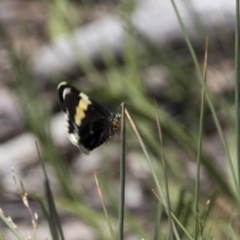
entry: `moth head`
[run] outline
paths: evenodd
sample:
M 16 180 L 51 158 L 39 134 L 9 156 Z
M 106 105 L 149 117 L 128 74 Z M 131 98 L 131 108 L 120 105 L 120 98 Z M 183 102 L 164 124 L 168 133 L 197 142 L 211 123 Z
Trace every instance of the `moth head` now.
M 111 130 L 112 134 L 116 133 L 117 130 L 119 126 L 119 121 L 121 118 L 121 114 L 112 114 L 111 121 L 110 120 L 111 124 L 110 122 L 111 126 Z

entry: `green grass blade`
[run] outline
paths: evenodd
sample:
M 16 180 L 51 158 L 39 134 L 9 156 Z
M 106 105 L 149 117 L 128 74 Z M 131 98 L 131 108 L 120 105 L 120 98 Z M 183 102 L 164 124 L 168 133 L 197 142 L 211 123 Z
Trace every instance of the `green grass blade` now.
M 236 143 L 237 162 L 238 164 L 238 183 L 240 187 L 240 129 L 239 112 L 240 114 L 239 107 L 239 100 L 240 102 L 239 93 L 239 89 L 240 85 L 239 80 L 240 82 L 239 75 L 239 0 L 236 0 L 236 17 L 235 36 L 235 118 L 236 116 L 235 123 Z
M 154 236 L 153 240 L 160 240 L 159 232 L 161 231 L 159 231 L 160 227 L 162 218 L 162 214 L 163 206 L 159 200 L 158 203 L 156 215 L 155 227 L 154 232 Z
M 136 126 L 127 110 L 128 109 L 125 109 L 125 113 L 135 134 L 137 137 L 143 152 L 145 156 L 149 166 L 155 183 L 158 191 L 162 199 L 161 200 L 161 201 L 164 206 L 166 210 L 167 212 L 168 210 L 167 205 L 165 197 L 163 193 L 163 191 L 160 185 L 154 168 L 153 167 L 153 166 L 148 153 L 147 151 L 144 143 Z M 180 239 L 176 228 L 173 222 L 173 231 L 177 240 Z M 187 231 L 185 228 L 184 231 Z
M 240 190 L 238 186 L 238 183 L 236 175 L 228 146 L 224 136 L 223 132 L 212 101 L 211 96 L 206 86 L 206 84 L 199 65 L 196 55 L 191 43 L 179 12 L 174 0 L 171 0 L 173 7 L 180 25 L 183 34 L 193 60 L 197 74 L 202 85 L 206 93 L 206 98 L 214 120 L 220 139 L 225 153 L 229 164 L 233 179 L 234 184 L 236 191 L 238 194 L 239 197 L 240 195 Z M 238 199 L 240 202 L 239 198 Z
M 178 219 L 175 214 L 171 212 L 172 218 L 180 228 L 185 234 L 186 236 L 189 240 L 193 240 L 192 236 L 190 234 L 180 221 Z M 176 234 L 176 228 L 174 224 L 173 223 L 173 227 L 176 239 L 179 240 L 177 239 L 181 240 L 180 239 L 179 235 Z M 164 205 L 163 200 L 154 192 L 158 200 L 162 203 L 165 208 L 166 208 L 166 205 Z
M 166 206 L 166 203 L 163 192 L 156 175 L 155 171 L 151 162 L 150 158 L 143 141 L 136 127 L 136 126 L 130 116 L 130 115 L 126 109 L 125 108 L 125 113 L 129 121 L 131 126 L 137 137 L 142 149 L 144 154 L 146 158 L 151 171 L 156 185 L 159 192 L 159 193 L 163 199 L 162 199 L 165 206 Z
M 116 240 L 116 239 L 112 226 L 107 210 L 104 203 L 103 198 L 102 192 L 100 187 L 99 184 L 96 174 L 94 174 L 95 178 L 95 181 L 97 186 L 98 192 L 101 202 L 104 212 L 107 222 L 109 229 L 112 239 L 112 240 Z
M 136 233 L 136 235 L 144 239 L 144 240 L 151 239 L 150 235 L 146 233 L 146 232 L 143 228 L 134 217 L 128 210 L 129 209 L 125 209 L 125 221 L 128 227 L 131 231 Z M 115 212 L 119 211 L 119 207 L 118 205 L 119 199 L 116 198 L 115 191 L 111 191 L 113 190 L 111 185 L 110 182 L 111 181 L 103 181 L 103 179 L 99 179 L 100 185 L 103 186 L 104 192 L 106 192 L 107 196 L 108 196 L 113 208 L 114 212 Z
M 18 240 L 25 240 L 25 237 L 21 234 L 20 233 L 14 223 L 9 218 L 5 217 L 1 209 L 0 210 L 0 218 L 7 227 L 15 236 Z
M 44 176 L 45 180 L 44 183 L 45 193 L 45 197 L 46 197 L 49 209 L 49 214 L 46 215 L 48 219 L 49 226 L 51 234 L 52 234 L 52 238 L 58 240 L 58 239 L 63 240 L 64 240 L 64 237 L 60 221 L 59 216 L 57 212 L 56 207 L 54 201 L 53 195 L 51 190 L 50 183 L 48 178 L 46 169 L 44 161 L 41 158 L 41 156 L 37 142 L 36 141 L 36 145 L 38 152 L 39 159 L 41 160 L 43 172 L 44 172 Z
M 203 128 L 204 119 L 205 103 L 205 90 L 206 89 L 202 88 L 202 92 L 201 103 L 200 112 L 199 131 L 198 147 L 197 158 L 196 175 L 195 186 L 194 205 L 194 215 L 195 213 L 194 220 L 195 221 L 194 228 L 194 240 L 197 240 L 198 236 L 198 208 L 199 194 L 200 174 L 200 170 L 202 154 L 202 148 Z M 207 59 L 208 45 L 208 37 L 206 40 L 205 56 L 204 65 L 204 76 L 206 82 Z
M 124 212 L 125 194 L 125 131 L 126 133 L 125 124 L 125 103 L 122 103 L 122 107 L 121 124 L 121 151 L 120 170 L 120 192 L 119 211 L 119 229 L 118 238 L 119 240 L 123 240 L 124 224 Z
M 164 151 L 162 135 L 162 133 L 159 118 L 158 113 L 156 108 L 156 118 L 156 119 L 158 131 L 159 138 L 160 144 L 160 152 L 163 168 L 165 184 L 165 188 L 166 194 L 167 205 L 169 221 L 169 235 L 171 240 L 175 239 L 174 238 L 173 231 L 172 219 L 171 214 L 171 205 L 169 193 L 168 176 L 167 168 L 167 164 L 165 160 Z M 155 105 L 157 108 L 156 103 L 156 102 L 155 101 Z
M 74 200 L 70 200 L 66 198 L 59 198 L 55 200 L 56 203 L 59 208 L 60 209 L 69 213 L 81 219 L 87 224 L 92 227 L 98 239 L 110 240 L 111 238 L 103 229 L 102 223 L 105 216 L 94 209 L 92 209 L 85 204 L 78 201 L 78 202 Z

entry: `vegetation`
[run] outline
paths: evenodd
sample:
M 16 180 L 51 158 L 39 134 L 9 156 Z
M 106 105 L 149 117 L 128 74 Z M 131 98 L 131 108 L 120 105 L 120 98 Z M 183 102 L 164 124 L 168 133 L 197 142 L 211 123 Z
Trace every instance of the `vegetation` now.
M 103 69 L 88 61 L 79 63 L 82 73 L 77 84 L 97 100 L 113 104 L 116 108 L 124 101 L 121 135 L 121 150 L 115 158 L 119 158 L 118 168 L 111 155 L 103 157 L 104 161 L 95 174 L 96 187 L 102 209 L 91 206 L 84 192 L 74 186 L 71 174 L 63 159 L 65 158 L 53 143 L 49 128 L 49 124 L 54 108 L 57 104 L 56 85 L 62 80 L 74 82 L 77 78 L 71 79 L 64 76 L 57 76 L 49 82 L 48 91 L 53 92 L 55 104 L 49 109 L 42 104 L 40 92 L 32 78 L 32 74 L 28 64 L 28 56 L 18 54 L 11 45 L 2 26 L 3 41 L 7 47 L 15 77 L 13 86 L 17 91 L 25 117 L 26 127 L 36 136 L 37 142 L 36 149 L 41 148 L 38 159 L 43 165 L 45 176 L 45 197 L 37 193 L 29 198 L 38 201 L 45 219 L 48 223 L 52 238 L 56 240 L 64 239 L 64 232 L 61 227 L 61 217 L 57 212 L 73 216 L 90 226 L 94 233 L 96 239 L 129 239 L 132 235 L 139 239 L 152 239 L 156 240 L 171 239 L 239 239 L 240 174 L 239 129 L 239 48 L 239 24 L 236 25 L 235 63 L 236 69 L 235 104 L 234 108 L 233 89 L 216 93 L 209 86 L 207 72 L 217 66 L 212 64 L 219 56 L 206 35 L 196 54 L 174 0 L 172 4 L 185 40 L 188 51 L 183 52 L 170 48 L 157 48 L 135 31 L 128 31 L 124 40 L 124 49 L 120 62 L 110 53 L 106 51 L 102 54 Z M 45 1 L 49 16 L 46 22 L 51 40 L 64 32 L 69 32 L 81 23 L 81 17 L 77 12 L 74 1 L 61 0 L 63 1 Z M 125 174 L 127 182 L 135 177 L 143 185 L 144 201 L 138 210 L 142 215 L 123 204 L 125 190 L 124 186 Z M 150 71 L 154 71 L 155 76 L 161 80 L 159 69 L 165 69 L 167 73 L 167 81 L 158 92 L 146 87 Z M 52 166 L 60 190 L 57 195 L 53 194 L 45 165 Z M 18 230 L 1 212 L 0 216 L 5 226 L 13 232 L 16 239 L 26 239 L 20 228 Z M 34 232 L 37 231 L 37 218 L 32 212 L 27 200 L 26 190 L 22 189 L 20 194 L 31 215 Z M 128 162 L 131 154 L 136 155 L 134 161 L 139 162 L 138 177 L 131 175 Z M 221 147 L 224 163 L 220 162 L 218 151 L 210 146 L 213 135 L 217 144 L 221 143 Z M 119 6 L 120 15 L 131 13 L 133 7 L 123 1 Z M 92 9 L 94 2 L 82 1 L 82 5 L 86 11 Z M 233 46 L 224 39 L 218 39 L 223 44 L 230 44 L 225 48 L 234 51 Z M 145 52 L 138 52 L 137 40 L 144 46 Z M 132 29 L 130 19 L 124 16 L 123 21 Z M 147 171 L 141 160 L 139 156 L 144 157 L 148 166 Z M 116 181 L 123 192 L 116 191 Z M 236 16 L 238 16 L 238 1 L 236 1 Z M 117 142 L 111 141 L 109 148 Z M 104 229 L 107 223 L 109 231 Z M 2 232 L 0 239 L 5 239 Z

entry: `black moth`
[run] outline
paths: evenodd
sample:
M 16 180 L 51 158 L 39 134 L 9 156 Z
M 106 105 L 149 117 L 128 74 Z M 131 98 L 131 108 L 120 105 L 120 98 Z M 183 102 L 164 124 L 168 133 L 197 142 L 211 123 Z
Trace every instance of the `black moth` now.
M 99 146 L 108 140 L 111 136 L 115 134 L 118 128 L 118 123 L 122 115 L 115 113 L 111 113 L 103 107 L 94 101 L 90 99 L 87 95 L 79 91 L 75 88 L 65 82 L 61 82 L 58 87 L 58 91 L 60 103 L 61 108 L 65 114 L 67 121 L 67 125 L 69 138 L 73 144 L 79 147 L 81 151 L 87 154 L 92 150 Z

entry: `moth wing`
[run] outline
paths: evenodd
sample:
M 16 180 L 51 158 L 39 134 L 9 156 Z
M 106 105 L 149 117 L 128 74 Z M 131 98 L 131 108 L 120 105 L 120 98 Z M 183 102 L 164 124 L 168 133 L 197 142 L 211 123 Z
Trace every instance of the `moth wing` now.
M 103 107 L 94 101 L 90 100 L 88 96 L 81 92 L 76 89 L 65 82 L 59 84 L 58 89 L 60 104 L 61 107 L 64 112 L 67 119 L 68 129 L 68 134 L 70 139 L 73 144 L 77 146 L 85 153 L 87 153 L 100 145 L 106 141 L 109 137 L 109 118 L 111 115 L 108 110 Z
M 85 113 L 87 117 L 83 119 L 82 120 L 81 124 L 78 128 L 79 135 L 80 137 L 79 141 L 79 145 L 82 146 L 90 151 L 99 146 L 105 142 L 106 142 L 109 137 L 110 131 L 110 123 L 111 113 L 103 107 L 94 101 L 92 101 L 91 106 L 90 104 L 85 112 Z

